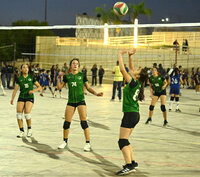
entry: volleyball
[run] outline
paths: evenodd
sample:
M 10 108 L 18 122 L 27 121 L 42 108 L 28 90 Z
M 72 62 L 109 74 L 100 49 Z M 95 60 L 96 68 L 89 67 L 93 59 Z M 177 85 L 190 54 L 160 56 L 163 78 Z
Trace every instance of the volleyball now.
M 126 3 L 122 2 L 118 2 L 114 4 L 113 8 L 114 14 L 118 16 L 122 16 L 126 15 L 128 11 L 128 7 Z

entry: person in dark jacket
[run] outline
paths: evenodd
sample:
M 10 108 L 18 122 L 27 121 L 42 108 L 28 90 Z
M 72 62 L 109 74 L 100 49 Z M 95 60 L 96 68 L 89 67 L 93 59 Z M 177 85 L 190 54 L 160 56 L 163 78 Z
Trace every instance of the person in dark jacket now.
M 102 84 L 103 76 L 105 72 L 102 66 L 103 65 L 100 65 L 99 72 L 98 71 L 99 79 L 99 84 L 101 87 Z
M 1 78 L 3 87 L 6 88 L 6 79 L 7 69 L 5 64 L 4 63 L 1 69 Z
M 98 65 L 94 64 L 91 70 L 92 72 L 92 87 L 95 83 L 95 87 L 97 84 L 97 69 L 98 71 L 97 66 Z

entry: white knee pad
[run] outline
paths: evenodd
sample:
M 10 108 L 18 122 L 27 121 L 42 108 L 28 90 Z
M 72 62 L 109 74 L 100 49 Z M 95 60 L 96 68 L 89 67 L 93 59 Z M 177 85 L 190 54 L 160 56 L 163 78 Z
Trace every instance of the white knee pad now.
M 22 113 L 17 113 L 16 115 L 17 119 L 20 119 L 18 120 L 22 119 Z
M 24 114 L 25 119 L 27 120 L 31 119 L 31 118 L 30 114 Z

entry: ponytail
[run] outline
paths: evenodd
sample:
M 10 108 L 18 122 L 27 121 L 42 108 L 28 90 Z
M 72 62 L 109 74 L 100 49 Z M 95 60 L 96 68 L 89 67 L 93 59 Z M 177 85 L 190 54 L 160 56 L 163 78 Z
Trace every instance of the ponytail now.
M 141 86 L 140 91 L 138 96 L 138 100 L 141 101 L 143 101 L 145 96 L 144 95 L 144 90 L 145 84 L 148 78 L 148 76 L 147 69 L 142 69 L 140 73 L 140 76 L 139 81 L 141 82 Z

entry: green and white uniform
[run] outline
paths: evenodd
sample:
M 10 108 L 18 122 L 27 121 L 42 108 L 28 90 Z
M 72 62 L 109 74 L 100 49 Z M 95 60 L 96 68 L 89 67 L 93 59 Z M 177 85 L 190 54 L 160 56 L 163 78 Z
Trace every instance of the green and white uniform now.
M 156 76 L 158 77 L 151 76 L 149 79 L 150 84 L 151 83 L 153 91 L 153 95 L 158 96 L 158 97 L 162 95 L 166 95 L 166 89 L 162 90 L 162 86 L 163 88 L 165 78 L 164 78 L 160 75 Z
M 16 82 L 16 84 L 20 86 L 20 92 L 18 101 L 23 101 L 24 99 L 24 102 L 27 101 L 34 100 L 34 94 L 31 94 L 30 96 L 29 91 L 33 90 L 33 87 L 36 81 L 34 77 L 30 75 L 29 74 L 26 78 L 22 75 L 20 76 L 19 76 Z M 30 101 L 32 102 L 34 101 Z
M 141 85 L 141 84 L 137 79 L 135 82 L 133 78 L 126 86 L 123 90 L 123 110 L 121 111 L 126 112 L 139 112 L 138 95 L 140 91 Z
M 138 96 L 140 92 L 141 85 L 140 81 L 136 80 L 136 81 L 132 78 L 131 80 L 126 86 L 123 90 L 123 106 L 122 110 L 124 113 L 123 119 L 122 120 L 121 127 L 128 128 L 134 128 L 137 123 L 138 123 L 140 118 L 139 111 Z
M 64 75 L 63 78 L 63 82 L 68 84 L 69 91 L 68 92 L 68 103 L 79 103 L 85 100 L 83 89 L 84 84 L 88 81 L 86 77 L 85 78 L 82 72 L 80 72 L 74 75 L 71 73 L 67 75 Z

